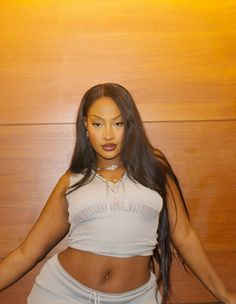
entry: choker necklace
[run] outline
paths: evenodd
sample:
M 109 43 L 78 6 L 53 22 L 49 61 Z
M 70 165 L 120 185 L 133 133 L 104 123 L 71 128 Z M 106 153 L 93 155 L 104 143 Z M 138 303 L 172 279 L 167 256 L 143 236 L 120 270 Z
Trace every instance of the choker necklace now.
M 96 170 L 99 171 L 104 170 L 113 171 L 121 167 L 118 165 L 114 165 L 113 163 L 113 165 L 106 167 L 97 167 Z

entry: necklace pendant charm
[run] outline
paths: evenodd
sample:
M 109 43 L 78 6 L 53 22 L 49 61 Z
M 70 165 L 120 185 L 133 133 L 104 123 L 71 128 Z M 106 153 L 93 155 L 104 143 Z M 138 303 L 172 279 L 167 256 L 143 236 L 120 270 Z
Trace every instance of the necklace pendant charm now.
M 110 166 L 105 168 L 105 170 L 109 170 L 113 171 L 118 168 L 118 165 L 112 165 Z

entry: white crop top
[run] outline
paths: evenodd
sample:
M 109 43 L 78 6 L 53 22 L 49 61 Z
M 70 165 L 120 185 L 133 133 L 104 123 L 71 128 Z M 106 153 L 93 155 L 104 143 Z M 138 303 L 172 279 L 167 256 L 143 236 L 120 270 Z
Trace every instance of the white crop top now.
M 70 225 L 68 246 L 73 248 L 108 256 L 123 257 L 136 256 L 134 255 L 148 256 L 153 254 L 153 250 L 157 244 L 157 232 L 159 217 L 163 202 L 162 197 L 157 192 L 146 187 L 137 182 L 131 181 L 125 172 L 120 181 L 116 183 L 108 182 L 104 178 L 97 174 L 93 180 L 87 184 L 77 189 L 66 196 L 68 204 L 69 221 Z M 70 185 L 74 184 L 84 177 L 80 174 L 72 173 L 70 177 Z M 67 188 L 67 193 L 71 190 Z

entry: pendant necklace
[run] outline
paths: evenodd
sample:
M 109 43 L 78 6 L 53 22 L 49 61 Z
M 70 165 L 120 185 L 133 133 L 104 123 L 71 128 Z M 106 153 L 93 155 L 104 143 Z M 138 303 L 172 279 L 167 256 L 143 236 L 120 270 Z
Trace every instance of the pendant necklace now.
M 122 177 L 118 179 L 107 179 L 102 176 L 99 172 L 100 171 L 104 171 L 102 170 L 109 171 L 114 171 L 119 168 L 121 168 L 121 166 L 119 165 L 113 164 L 107 167 L 97 167 L 96 170 L 98 173 L 98 175 L 107 181 L 115 182 L 115 183 L 120 181 L 120 180 Z

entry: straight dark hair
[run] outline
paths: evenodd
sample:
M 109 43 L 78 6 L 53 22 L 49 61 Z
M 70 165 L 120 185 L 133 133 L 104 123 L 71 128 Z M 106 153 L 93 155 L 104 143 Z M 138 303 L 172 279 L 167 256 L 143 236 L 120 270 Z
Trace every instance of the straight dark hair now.
M 167 205 L 167 185 L 170 189 L 167 178 L 169 177 L 174 181 L 180 194 L 187 216 L 188 213 L 183 195 L 178 180 L 164 154 L 159 150 L 153 147 L 147 137 L 138 110 L 130 93 L 121 85 L 114 83 L 103 83 L 91 87 L 83 96 L 79 109 L 76 122 L 76 142 L 71 162 L 69 167 L 68 172 L 83 173 L 84 177 L 77 183 L 69 187 L 73 190 L 67 191 L 67 195 L 89 182 L 94 177 L 93 170 L 96 166 L 96 153 L 91 146 L 86 134 L 86 129 L 84 123 L 84 117 L 86 117 L 90 106 L 98 99 L 105 96 L 113 99 L 113 100 L 120 109 L 124 124 L 124 137 L 122 145 L 120 157 L 128 176 L 132 180 L 137 181 L 143 185 L 158 192 L 161 196 L 163 200 L 163 206 L 160 215 L 157 233 L 158 237 L 158 243 L 153 252 L 153 256 L 159 265 L 159 272 L 157 276 L 157 285 L 163 283 L 163 303 L 165 303 L 170 290 L 170 270 L 172 258 L 171 247 L 171 237 L 170 228 Z M 175 201 L 173 193 L 171 191 L 174 202 Z

